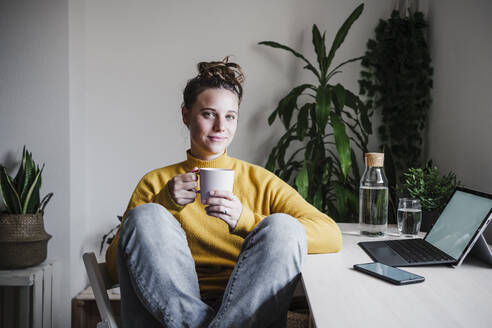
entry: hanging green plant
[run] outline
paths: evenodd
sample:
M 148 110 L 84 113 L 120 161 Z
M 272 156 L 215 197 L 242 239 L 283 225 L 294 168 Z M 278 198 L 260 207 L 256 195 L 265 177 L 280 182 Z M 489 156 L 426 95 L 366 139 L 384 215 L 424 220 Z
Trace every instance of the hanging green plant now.
M 361 73 L 360 88 L 360 94 L 367 97 L 366 106 L 382 113 L 382 123 L 378 130 L 385 152 L 391 151 L 397 173 L 401 172 L 408 168 L 422 166 L 422 150 L 423 140 L 422 133 L 426 125 L 427 115 L 431 102 L 431 94 L 433 70 L 431 66 L 431 60 L 425 34 L 427 24 L 421 12 L 409 13 L 408 17 L 400 17 L 398 11 L 393 11 L 389 20 L 380 20 L 375 30 L 375 38 L 367 41 L 367 50 L 362 61 L 363 69 Z
M 336 74 L 341 73 L 340 68 L 348 63 L 360 60 L 361 57 L 346 60 L 333 68 L 331 67 L 336 51 L 343 43 L 351 26 L 362 13 L 364 5 L 360 4 L 349 16 L 338 31 L 328 53 L 325 41 L 325 33 L 321 34 L 317 26 L 313 24 L 312 33 L 312 41 L 317 59 L 317 68 L 302 54 L 284 45 L 271 41 L 260 42 L 260 44 L 288 51 L 303 61 L 306 69 L 312 72 L 319 82 L 315 84 L 302 84 L 292 89 L 279 103 L 268 119 L 270 125 L 278 118 L 287 130 L 270 153 L 266 167 L 287 182 L 292 182 L 302 196 L 320 210 L 327 213 L 337 221 L 357 222 L 358 218 L 358 194 L 360 177 L 354 148 L 367 153 L 368 136 L 372 133 L 370 119 L 371 114 L 359 97 L 340 84 L 329 84 L 330 79 Z

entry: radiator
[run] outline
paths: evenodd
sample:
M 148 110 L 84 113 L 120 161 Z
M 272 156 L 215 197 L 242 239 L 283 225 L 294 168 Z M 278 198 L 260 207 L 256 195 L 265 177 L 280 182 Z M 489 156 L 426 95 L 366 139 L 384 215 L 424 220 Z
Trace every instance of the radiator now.
M 53 285 L 53 262 L 46 262 L 37 266 L 25 269 L 0 271 L 0 328 L 52 328 L 52 307 Z

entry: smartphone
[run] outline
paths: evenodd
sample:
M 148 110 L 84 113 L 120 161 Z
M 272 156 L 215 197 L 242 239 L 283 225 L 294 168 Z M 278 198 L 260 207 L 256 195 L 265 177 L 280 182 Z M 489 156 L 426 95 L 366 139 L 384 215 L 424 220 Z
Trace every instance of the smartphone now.
M 353 265 L 354 269 L 382 279 L 397 285 L 402 285 L 422 282 L 426 279 L 424 277 L 393 267 L 381 263 L 376 262 L 372 263 L 358 264 Z

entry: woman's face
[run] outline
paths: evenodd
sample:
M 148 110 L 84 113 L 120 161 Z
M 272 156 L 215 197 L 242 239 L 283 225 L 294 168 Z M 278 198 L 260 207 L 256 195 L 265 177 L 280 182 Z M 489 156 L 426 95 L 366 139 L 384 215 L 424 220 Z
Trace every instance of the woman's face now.
M 207 89 L 198 95 L 196 102 L 191 109 L 183 108 L 182 113 L 183 122 L 188 126 L 190 133 L 192 155 L 203 160 L 210 160 L 221 156 L 232 141 L 236 131 L 239 105 L 237 96 L 231 91 L 224 89 Z

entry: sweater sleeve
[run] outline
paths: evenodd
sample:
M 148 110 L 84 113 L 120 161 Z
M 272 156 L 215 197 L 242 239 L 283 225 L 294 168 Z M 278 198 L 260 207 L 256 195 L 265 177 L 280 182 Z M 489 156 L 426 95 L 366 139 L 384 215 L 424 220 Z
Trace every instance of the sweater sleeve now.
M 272 185 L 277 185 L 275 194 L 272 199 L 271 208 L 273 213 L 286 213 L 299 220 L 304 227 L 306 232 L 308 247 L 308 253 L 328 253 L 337 252 L 341 249 L 342 243 L 341 231 L 335 221 L 306 201 L 296 190 L 279 178 L 275 176 L 274 183 L 272 180 Z
M 284 213 L 296 218 L 305 227 L 308 246 L 308 253 L 328 253 L 337 252 L 341 249 L 342 243 L 341 231 L 333 219 L 321 212 L 305 200 L 295 189 L 279 178 L 270 173 L 267 174 L 271 176 L 263 181 L 265 187 L 262 191 L 263 195 L 257 197 L 263 197 L 264 201 L 268 201 L 270 206 L 269 213 L 256 213 L 251 209 L 243 207 L 243 211 L 236 226 L 231 232 L 244 237 L 262 220 L 268 215 L 264 214 Z

